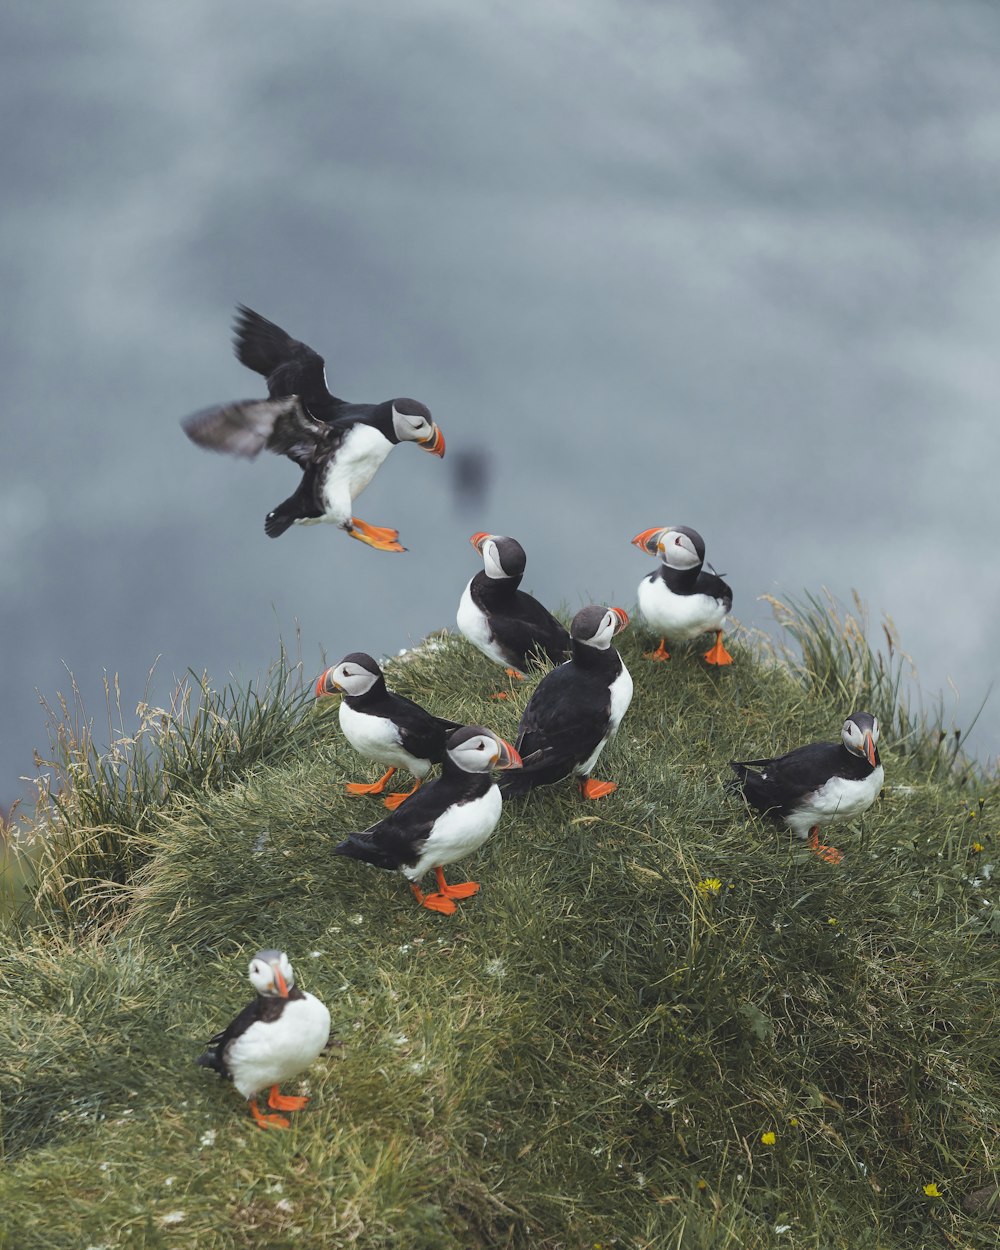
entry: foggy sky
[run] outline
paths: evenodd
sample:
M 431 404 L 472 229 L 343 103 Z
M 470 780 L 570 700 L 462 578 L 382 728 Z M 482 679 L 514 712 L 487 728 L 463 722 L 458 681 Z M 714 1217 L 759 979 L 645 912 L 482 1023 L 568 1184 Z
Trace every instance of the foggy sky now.
M 0 608 L 3 624 L 0 802 L 12 798 L 45 732 L 35 689 L 50 697 L 74 674 L 95 716 L 103 671 L 119 672 L 131 706 L 159 655 L 151 693 L 161 699 L 189 665 L 218 681 L 260 673 L 299 626 L 308 669 L 353 650 L 392 652 L 447 624 L 478 561 L 467 541 L 474 529 L 514 534 L 528 551 L 527 585 L 554 608 L 598 600 L 629 606 L 651 563 L 628 545 L 636 531 L 672 522 L 698 527 L 746 625 L 770 626 L 762 595 L 858 589 L 877 619 L 891 613 L 929 696 L 953 679 L 947 707 L 964 726 L 995 678 L 1000 370 L 997 346 L 1000 113 L 1000 13 L 980 3 L 789 4 L 437 3 L 103 3 L 9 7 L 0 18 L 4 470 L 0 492 Z M 270 455 L 250 464 L 201 452 L 184 438 L 177 420 L 213 402 L 264 394 L 263 382 L 231 356 L 230 325 L 234 303 L 246 302 L 322 352 L 333 392 L 363 402 L 409 394 L 429 404 L 448 441 L 445 461 L 400 446 L 355 507 L 365 521 L 399 527 L 407 555 L 379 554 L 324 525 L 265 539 L 263 515 L 295 488 L 295 466 Z M 479 511 L 456 507 L 451 458 L 479 447 L 491 455 L 492 485 Z M 1000 701 L 992 699 L 971 743 L 983 755 L 1000 753 Z

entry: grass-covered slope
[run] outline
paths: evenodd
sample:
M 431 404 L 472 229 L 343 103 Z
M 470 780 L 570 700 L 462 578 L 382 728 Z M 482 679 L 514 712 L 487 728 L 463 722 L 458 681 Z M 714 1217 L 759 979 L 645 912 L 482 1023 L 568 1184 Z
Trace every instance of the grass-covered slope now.
M 279 680 L 265 696 L 219 703 L 202 718 L 159 719 L 148 743 L 123 747 L 94 782 L 95 755 L 70 734 L 62 748 L 78 755 L 76 781 L 50 809 L 38 893 L 44 921 L 9 937 L 0 968 L 3 1170 L 0 1174 L 0 1244 L 21 1250 L 70 1247 L 252 1247 L 560 1248 L 995 1247 L 1000 1039 L 997 1028 L 1000 912 L 985 866 L 996 857 L 997 784 L 962 773 L 950 744 L 913 725 L 899 706 L 895 669 L 831 619 L 810 610 L 787 619 L 808 657 L 801 673 L 737 644 L 733 668 L 713 672 L 681 647 L 668 665 L 646 663 L 634 628 L 618 639 L 636 683 L 634 704 L 597 774 L 620 784 L 611 799 L 586 804 L 567 783 L 508 804 L 494 839 L 465 868 L 483 887 L 449 919 L 418 908 L 401 878 L 331 856 L 333 842 L 384 813 L 376 801 L 345 797 L 341 782 L 366 773 L 339 735 L 335 708 L 293 696 Z M 233 1089 L 193 1064 L 203 1042 L 248 999 L 247 958 L 267 944 L 288 950 L 301 984 L 328 1003 L 341 1045 L 307 1074 L 312 1101 L 287 1133 L 257 1131 Z M 882 718 L 887 790 L 859 828 L 830 831 L 846 860 L 834 869 L 753 816 L 723 790 L 727 762 L 838 734 L 844 715 L 865 702 Z M 531 685 L 496 703 L 497 668 L 451 637 L 389 667 L 390 685 L 445 715 L 486 723 L 511 740 Z

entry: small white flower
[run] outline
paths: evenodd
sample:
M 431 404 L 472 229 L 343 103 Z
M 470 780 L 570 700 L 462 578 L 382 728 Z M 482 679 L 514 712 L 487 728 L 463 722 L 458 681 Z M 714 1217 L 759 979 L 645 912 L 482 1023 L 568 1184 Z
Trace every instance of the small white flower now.
M 319 950 L 310 951 L 310 957 L 314 959 L 322 956 L 323 952 Z
M 410 1063 L 409 1068 L 410 1071 L 418 1075 L 423 1074 L 426 1069 L 426 1062 L 418 1060 Z
M 408 952 L 411 948 L 409 944 L 404 944 L 399 947 L 399 953 L 404 953 Z
M 286 1212 L 290 1212 L 294 1209 L 292 1203 L 286 1199 L 280 1199 L 275 1205 L 277 1209 Z
M 790 1224 L 779 1224 L 774 1227 L 774 1232 L 780 1235 L 789 1232 L 792 1227 Z
M 166 1213 L 159 1217 L 159 1225 L 164 1226 L 174 1225 L 183 1221 L 186 1217 L 186 1213 L 180 1210 L 176 1210 Z
M 505 975 L 505 966 L 502 957 L 496 957 L 488 960 L 485 965 L 485 970 L 488 975 L 502 980 Z
M 349 919 L 350 923 L 355 925 L 359 925 L 363 923 L 363 914 L 357 913 L 350 916 Z
M 392 1043 L 397 1046 L 401 1046 L 408 1043 L 409 1039 L 405 1034 L 401 1033 L 391 1039 Z
M 217 1129 L 210 1129 L 203 1133 L 200 1139 L 200 1146 L 204 1148 L 213 1146 L 215 1142 L 217 1134 Z
M 176 1179 L 173 1175 L 165 1178 L 163 1182 L 164 1186 L 168 1188 L 172 1187 L 175 1183 Z

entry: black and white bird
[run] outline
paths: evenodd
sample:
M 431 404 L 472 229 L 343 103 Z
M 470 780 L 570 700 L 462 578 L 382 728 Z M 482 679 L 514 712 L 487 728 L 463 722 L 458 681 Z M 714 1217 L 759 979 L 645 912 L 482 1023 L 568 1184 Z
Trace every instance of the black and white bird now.
M 457 624 L 461 633 L 490 659 L 506 668 L 508 676 L 522 680 L 529 667 L 561 663 L 570 653 L 570 639 L 566 628 L 535 598 L 519 589 L 527 558 L 521 544 L 511 537 L 479 532 L 471 536 L 470 541 L 483 558 L 484 568 L 472 578 L 464 590 L 457 612 Z
M 728 784 L 739 791 L 753 808 L 790 828 L 799 838 L 808 839 L 811 849 L 827 862 L 839 863 L 843 857 L 839 849 L 819 844 L 819 826 L 851 820 L 865 812 L 876 800 L 884 783 L 884 772 L 878 752 L 879 727 L 876 718 L 868 712 L 854 712 L 843 724 L 840 743 L 812 743 L 773 759 L 730 761 L 737 780 Z
M 230 1080 L 247 1101 L 254 1120 L 261 1128 L 289 1128 L 289 1120 L 282 1115 L 262 1113 L 257 1104 L 257 1093 L 270 1086 L 268 1105 L 275 1112 L 300 1110 L 309 1102 L 306 1096 L 282 1096 L 278 1087 L 307 1068 L 328 1044 L 330 1029 L 330 1014 L 324 1003 L 295 986 L 293 970 L 286 954 L 273 948 L 259 951 L 249 963 L 249 980 L 258 994 L 225 1029 L 210 1039 L 206 1052 L 197 1058 L 197 1064 L 214 1069 L 221 1078 Z
M 369 654 L 356 652 L 348 654 L 340 663 L 329 668 L 319 677 L 316 686 L 317 697 L 343 693 L 339 709 L 339 722 L 345 737 L 360 755 L 390 767 L 378 781 L 370 784 L 351 782 L 345 786 L 349 793 L 363 795 L 382 795 L 390 779 L 399 767 L 406 770 L 416 779 L 411 791 L 390 793 L 384 799 L 385 806 L 394 810 L 417 790 L 433 765 L 443 763 L 447 738 L 462 724 L 434 716 L 412 700 L 388 690 L 381 668 Z
M 633 545 L 660 559 L 659 568 L 640 582 L 638 589 L 639 615 L 650 628 L 662 636 L 657 650 L 646 654 L 649 659 L 664 661 L 670 658 L 665 643 L 687 641 L 707 632 L 715 631 L 717 641 L 703 657 L 711 665 L 730 665 L 734 660 L 722 644 L 723 627 L 733 602 L 732 589 L 719 575 L 704 571 L 705 543 L 698 531 L 686 526 L 670 526 L 646 530 L 631 540 Z
M 353 504 L 396 444 L 411 441 L 439 457 L 445 454 L 445 439 L 423 402 L 401 397 L 376 404 L 352 404 L 330 394 L 327 385 L 323 358 L 307 345 L 291 338 L 284 330 L 245 306 L 239 306 L 233 346 L 241 363 L 267 378 L 269 398 L 237 401 L 198 411 L 181 423 L 190 440 L 209 449 L 253 459 L 263 448 L 292 459 L 304 473 L 296 492 L 266 515 L 265 533 L 275 539 L 292 525 L 330 521 L 351 536 L 381 551 L 402 551 L 397 530 L 370 525 L 353 515 Z
M 622 609 L 591 605 L 578 611 L 570 625 L 571 658 L 544 676 L 530 698 L 520 720 L 516 745 L 524 764 L 520 771 L 501 778 L 500 787 L 505 797 L 527 793 L 536 786 L 551 784 L 571 775 L 577 776 L 583 797 L 597 800 L 618 788 L 615 783 L 594 780 L 590 776 L 605 746 L 613 739 L 630 704 L 633 691 L 633 681 L 611 639 L 628 624 L 628 616 Z
M 451 915 L 456 909 L 455 899 L 465 899 L 479 891 L 479 884 L 471 881 L 449 885 L 444 878 L 444 867 L 472 853 L 488 839 L 498 823 L 502 808 L 501 793 L 491 775 L 493 770 L 516 769 L 522 764 L 517 750 L 485 727 L 469 724 L 449 736 L 441 776 L 424 786 L 398 810 L 365 831 L 350 834 L 333 852 L 388 870 L 398 870 L 405 876 L 418 903 L 431 910 Z M 426 895 L 417 885 L 429 869 L 435 872 L 439 891 Z

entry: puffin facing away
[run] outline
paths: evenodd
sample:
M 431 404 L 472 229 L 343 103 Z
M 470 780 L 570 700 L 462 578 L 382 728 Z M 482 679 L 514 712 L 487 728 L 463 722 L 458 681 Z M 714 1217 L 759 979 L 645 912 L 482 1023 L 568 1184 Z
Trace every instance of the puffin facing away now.
M 293 970 L 286 954 L 271 948 L 256 953 L 249 966 L 249 978 L 258 995 L 225 1029 L 210 1039 L 206 1052 L 197 1058 L 197 1064 L 214 1069 L 221 1078 L 230 1080 L 248 1102 L 250 1111 L 258 1127 L 288 1129 L 290 1121 L 282 1115 L 261 1113 L 255 1095 L 270 1086 L 268 1106 L 275 1111 L 298 1111 L 308 1103 L 308 1097 L 281 1096 L 279 1086 L 305 1069 L 327 1045 L 330 1031 L 330 1012 L 318 999 L 295 986 Z
M 304 473 L 296 491 L 265 517 L 265 533 L 275 539 L 292 525 L 330 521 L 351 536 L 381 551 L 403 551 L 396 530 L 369 525 L 352 514 L 354 502 L 395 445 L 408 440 L 441 457 L 445 452 L 445 439 L 424 403 L 401 397 L 376 404 L 353 404 L 332 396 L 327 387 L 323 358 L 308 346 L 291 338 L 284 330 L 245 306 L 239 306 L 233 345 L 240 362 L 267 378 L 269 398 L 236 401 L 197 412 L 181 421 L 190 440 L 209 449 L 253 459 L 263 448 L 292 459 Z
M 819 825 L 850 820 L 862 814 L 873 804 L 884 784 L 884 772 L 877 748 L 879 729 L 877 719 L 868 712 L 855 712 L 843 724 L 840 743 L 816 743 L 803 746 L 777 758 L 730 762 L 737 779 L 728 785 L 742 793 L 749 804 L 778 823 L 783 823 L 799 837 L 808 840 L 812 851 L 829 863 L 839 863 L 843 857 L 839 849 L 818 843 Z
M 522 680 L 528 668 L 543 665 L 546 660 L 556 665 L 568 657 L 570 649 L 569 634 L 563 625 L 536 599 L 519 589 L 527 561 L 522 545 L 511 537 L 479 532 L 471 536 L 470 542 L 483 558 L 484 568 L 471 579 L 462 595 L 457 614 L 457 624 L 461 633 L 489 658 L 506 667 L 508 676 Z
M 459 729 L 449 737 L 441 777 L 425 785 L 397 811 L 363 832 L 352 833 L 334 848 L 334 852 L 381 868 L 400 871 L 407 879 L 419 905 L 449 915 L 456 910 L 455 900 L 473 896 L 480 888 L 476 881 L 447 885 L 442 868 L 472 853 L 490 837 L 502 813 L 501 793 L 490 775 L 493 769 L 517 769 L 522 762 L 517 751 L 491 731 L 475 724 Z M 430 868 L 434 868 L 439 892 L 424 894 L 417 884 Z
M 582 795 L 589 800 L 601 798 L 617 789 L 617 784 L 593 780 L 590 776 L 604 747 L 613 739 L 632 698 L 633 680 L 610 640 L 628 624 L 628 616 L 622 609 L 591 605 L 578 611 L 570 626 L 572 649 L 571 658 L 544 676 L 531 697 L 520 719 L 517 742 L 524 768 L 501 779 L 500 787 L 505 797 L 526 793 L 536 786 L 552 784 L 572 774 L 578 778 Z
M 382 795 L 388 781 L 401 766 L 416 779 L 411 791 L 387 794 L 384 805 L 392 811 L 417 790 L 433 765 L 444 762 L 446 739 L 462 725 L 432 715 L 413 701 L 389 691 L 378 663 L 366 653 L 350 653 L 337 665 L 330 667 L 319 677 L 316 687 L 317 698 L 343 692 L 339 710 L 339 722 L 345 737 L 360 755 L 390 766 L 376 783 L 346 783 L 347 793 Z
M 688 526 L 670 526 L 643 531 L 630 541 L 648 554 L 659 556 L 660 564 L 657 570 L 642 580 L 638 588 L 638 602 L 641 618 L 655 631 L 661 633 L 661 641 L 656 650 L 645 655 L 652 660 L 664 661 L 670 658 L 665 641 L 681 642 L 710 631 L 716 631 L 716 642 L 703 657 L 711 665 L 730 665 L 734 660 L 721 643 L 723 626 L 733 603 L 732 589 L 719 576 L 703 571 L 705 544 L 700 534 Z

